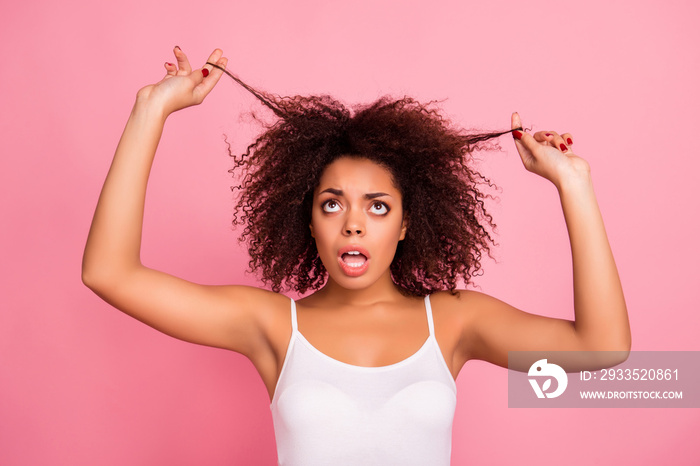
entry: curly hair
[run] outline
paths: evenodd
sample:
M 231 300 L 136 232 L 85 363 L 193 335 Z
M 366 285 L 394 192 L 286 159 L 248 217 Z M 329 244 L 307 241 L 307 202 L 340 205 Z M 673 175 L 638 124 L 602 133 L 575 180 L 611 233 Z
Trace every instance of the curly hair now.
M 423 104 L 409 97 L 394 99 L 384 97 L 371 104 L 350 109 L 330 96 L 307 96 L 279 97 L 255 90 L 227 72 L 276 114 L 277 118 L 239 157 L 229 152 L 234 159 L 234 167 L 229 171 L 240 177 L 241 184 L 232 188 L 241 190 L 232 224 L 245 226 L 239 240 L 248 243 L 250 271 L 261 271 L 263 282 L 278 292 L 283 288 L 303 293 L 318 289 L 325 283 L 327 272 L 321 261 L 309 228 L 314 193 L 325 167 L 340 157 L 355 157 L 368 159 L 388 169 L 402 197 L 403 208 L 409 220 L 406 236 L 399 244 L 390 269 L 392 278 L 404 294 L 422 296 L 438 290 L 455 291 L 459 278 L 468 284 L 480 270 L 483 253 L 489 254 L 494 241 L 490 233 L 495 226 L 492 217 L 485 209 L 483 187 L 493 187 L 492 183 L 472 167 L 472 152 L 494 146 L 486 142 L 509 131 L 494 133 L 469 133 L 454 127 L 438 112 L 433 103 Z

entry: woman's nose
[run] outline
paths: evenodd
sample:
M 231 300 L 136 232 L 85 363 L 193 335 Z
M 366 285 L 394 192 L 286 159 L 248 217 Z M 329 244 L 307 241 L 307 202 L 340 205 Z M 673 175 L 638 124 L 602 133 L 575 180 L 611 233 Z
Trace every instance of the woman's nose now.
M 358 213 L 349 212 L 344 227 L 344 233 L 349 236 L 356 235 L 362 236 L 365 231 L 365 226 L 360 214 Z
M 355 234 L 361 236 L 362 236 L 364 232 L 362 228 L 352 226 L 348 226 L 345 231 L 346 235 L 350 236 Z

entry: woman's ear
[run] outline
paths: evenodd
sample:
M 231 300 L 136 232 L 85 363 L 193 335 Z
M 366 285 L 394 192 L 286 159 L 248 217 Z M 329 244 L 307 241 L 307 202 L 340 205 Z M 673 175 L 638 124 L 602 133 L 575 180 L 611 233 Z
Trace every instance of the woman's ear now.
M 408 219 L 406 215 L 404 215 L 404 218 L 402 222 L 402 226 L 400 234 L 399 241 L 403 240 L 405 237 L 408 225 Z

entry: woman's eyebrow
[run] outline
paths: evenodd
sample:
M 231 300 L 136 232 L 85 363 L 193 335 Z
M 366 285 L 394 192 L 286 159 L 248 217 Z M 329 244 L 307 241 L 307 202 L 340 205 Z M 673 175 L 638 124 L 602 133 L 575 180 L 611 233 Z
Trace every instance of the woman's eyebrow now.
M 375 193 L 368 193 L 364 195 L 365 198 L 369 200 L 371 200 L 380 197 L 386 196 L 390 196 L 389 194 L 381 192 L 377 192 Z
M 390 196 L 389 194 L 382 192 L 376 192 L 374 193 L 368 193 L 364 195 L 364 198 L 370 200 L 385 196 Z M 328 188 L 318 193 L 321 194 L 326 193 L 330 193 L 337 196 L 342 196 L 344 195 L 343 191 L 338 189 L 332 188 Z

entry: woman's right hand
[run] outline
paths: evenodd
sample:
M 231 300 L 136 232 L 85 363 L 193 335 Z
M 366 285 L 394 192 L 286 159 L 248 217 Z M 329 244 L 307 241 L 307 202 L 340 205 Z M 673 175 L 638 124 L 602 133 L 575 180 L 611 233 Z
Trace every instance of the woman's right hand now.
M 165 63 L 166 75 L 160 82 L 142 88 L 137 95 L 137 103 L 144 103 L 155 106 L 161 110 L 164 118 L 176 111 L 187 107 L 200 104 L 218 82 L 223 73 L 220 69 L 207 65 L 193 71 L 186 54 L 176 45 L 174 52 L 176 63 Z M 206 61 L 225 68 L 228 60 L 222 56 L 223 52 L 219 49 L 215 49 Z

